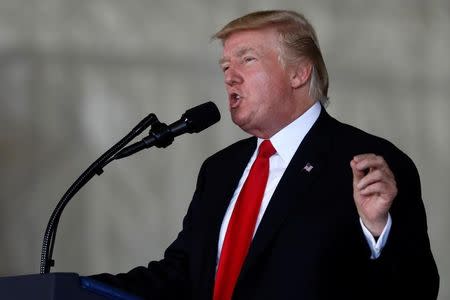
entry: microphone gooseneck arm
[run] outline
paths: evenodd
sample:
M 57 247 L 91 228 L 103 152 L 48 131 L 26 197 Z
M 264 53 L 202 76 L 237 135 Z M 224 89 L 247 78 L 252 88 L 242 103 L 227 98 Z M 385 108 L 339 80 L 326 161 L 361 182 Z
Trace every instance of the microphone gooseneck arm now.
M 171 131 L 171 129 L 166 123 L 157 122 L 152 124 L 151 129 L 149 135 L 145 137 L 139 142 L 133 144 L 124 148 L 116 153 L 110 160 L 120 159 L 131 155 L 137 152 L 150 147 L 155 146 L 159 148 L 164 148 L 172 144 L 174 140 L 174 136 Z
M 44 235 L 41 254 L 40 269 L 40 274 L 45 274 L 50 272 L 50 268 L 54 265 L 54 261 L 52 258 L 58 223 L 61 215 L 65 207 L 73 196 L 96 174 L 99 175 L 103 172 L 102 168 L 108 164 L 111 160 L 109 159 L 112 157 L 132 140 L 150 126 L 158 121 L 158 120 L 155 114 L 149 114 L 124 137 L 87 168 L 77 180 L 73 183 L 60 200 L 54 210 L 50 218 Z
M 101 175 L 105 166 L 114 160 L 122 158 L 154 145 L 160 148 L 169 146 L 173 141 L 176 136 L 186 133 L 197 133 L 207 128 L 220 120 L 220 113 L 214 103 L 209 101 L 186 111 L 179 120 L 169 125 L 159 122 L 155 114 L 150 114 L 145 118 L 129 133 L 106 152 L 86 169 L 78 179 L 73 183 L 60 200 L 54 210 L 50 218 L 44 235 L 41 256 L 40 273 L 45 274 L 50 272 L 50 268 L 54 265 L 54 260 L 52 259 L 58 223 L 64 209 L 73 196 L 90 180 L 96 175 Z M 128 147 L 124 147 L 129 143 L 151 125 L 150 134 L 139 142 L 135 143 Z

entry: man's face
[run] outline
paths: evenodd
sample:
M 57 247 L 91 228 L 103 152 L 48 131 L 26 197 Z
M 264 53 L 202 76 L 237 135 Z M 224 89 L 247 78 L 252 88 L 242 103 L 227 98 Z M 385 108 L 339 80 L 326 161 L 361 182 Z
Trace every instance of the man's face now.
M 278 33 L 273 29 L 261 29 L 240 31 L 233 33 L 224 41 L 223 56 L 220 62 L 223 71 L 228 98 L 230 111 L 233 122 L 246 132 L 262 138 L 269 138 L 296 118 L 295 113 L 296 102 L 293 94 L 294 90 L 291 86 L 288 69 L 284 68 L 280 60 L 281 50 Z

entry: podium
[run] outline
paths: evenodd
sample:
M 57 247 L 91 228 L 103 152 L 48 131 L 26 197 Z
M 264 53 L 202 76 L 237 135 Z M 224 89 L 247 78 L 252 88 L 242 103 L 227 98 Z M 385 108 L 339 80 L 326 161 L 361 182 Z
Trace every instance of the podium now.
M 11 300 L 105 300 L 143 300 L 140 298 L 87 277 L 81 277 L 74 273 L 50 273 L 48 274 L 38 274 L 8 277 L 0 277 L 0 299 Z

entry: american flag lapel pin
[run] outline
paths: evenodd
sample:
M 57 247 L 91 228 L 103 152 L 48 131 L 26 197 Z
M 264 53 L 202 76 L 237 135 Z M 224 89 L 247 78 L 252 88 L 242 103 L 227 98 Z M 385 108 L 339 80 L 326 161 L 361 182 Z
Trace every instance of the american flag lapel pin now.
M 304 166 L 303 170 L 304 170 L 309 173 L 313 168 L 313 166 L 309 163 L 308 163 Z

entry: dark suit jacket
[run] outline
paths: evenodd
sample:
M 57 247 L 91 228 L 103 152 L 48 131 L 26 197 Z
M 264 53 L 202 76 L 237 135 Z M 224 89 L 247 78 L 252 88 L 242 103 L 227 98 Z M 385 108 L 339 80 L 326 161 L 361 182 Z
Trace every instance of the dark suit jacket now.
M 233 300 L 266 299 L 300 299 L 304 300 L 337 299 L 436 299 L 440 278 L 429 245 L 425 212 L 422 200 L 418 173 L 413 163 L 408 157 L 389 142 L 332 119 L 322 108 L 322 114 L 302 142 L 279 183 L 256 233 L 235 288 Z M 219 232 L 222 220 L 231 198 L 245 167 L 256 147 L 256 138 L 249 138 L 234 144 L 208 158 L 201 167 L 194 196 L 183 222 L 183 228 L 176 239 L 167 249 L 163 260 L 149 263 L 148 267 L 138 267 L 127 273 L 113 276 L 105 274 L 94 277 L 150 299 L 212 299 Z M 388 241 L 379 259 L 371 261 L 369 247 L 362 232 L 353 198 L 351 163 L 353 156 L 362 153 L 375 153 L 383 156 L 394 173 L 399 191 L 390 212 L 393 222 Z M 303 169 L 307 162 L 314 167 L 309 173 Z

